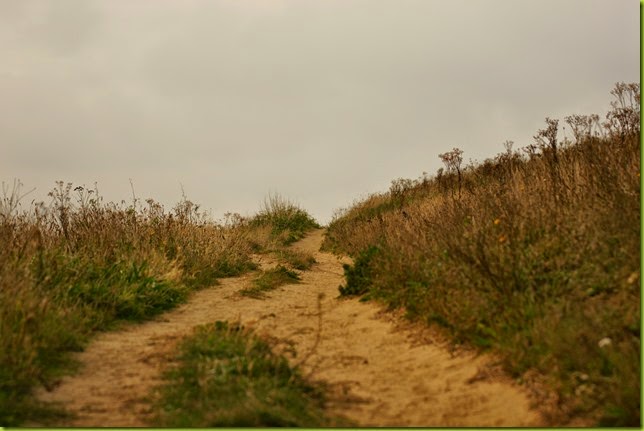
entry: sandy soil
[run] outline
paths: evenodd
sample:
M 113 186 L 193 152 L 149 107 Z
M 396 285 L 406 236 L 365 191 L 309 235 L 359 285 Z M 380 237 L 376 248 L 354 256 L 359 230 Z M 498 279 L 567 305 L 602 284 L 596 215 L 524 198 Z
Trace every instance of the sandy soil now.
M 154 387 L 160 384 L 160 371 L 170 366 L 177 341 L 191 332 L 194 326 L 219 320 L 238 320 L 274 342 L 277 350 L 285 354 L 313 380 L 325 381 L 329 386 L 329 413 L 343 415 L 364 426 L 539 426 L 544 424 L 539 414 L 531 409 L 527 392 L 494 368 L 492 358 L 465 351 L 453 352 L 432 330 L 411 325 L 373 303 L 362 303 L 355 299 L 338 299 L 338 287 L 343 281 L 342 262 L 334 255 L 318 252 L 324 231 L 318 230 L 294 246 L 314 253 L 318 263 L 303 275 L 302 284 L 284 286 L 270 293 L 263 299 L 247 298 L 236 293 L 252 282 L 253 274 L 221 280 L 221 285 L 194 293 L 188 303 L 152 321 L 99 335 L 77 358 L 84 365 L 77 375 L 64 378 L 52 392 L 40 391 L 38 395 L 41 400 L 60 402 L 77 417 L 59 426 L 146 426 L 151 416 L 149 399 Z M 268 257 L 262 257 L 262 267 L 274 264 Z

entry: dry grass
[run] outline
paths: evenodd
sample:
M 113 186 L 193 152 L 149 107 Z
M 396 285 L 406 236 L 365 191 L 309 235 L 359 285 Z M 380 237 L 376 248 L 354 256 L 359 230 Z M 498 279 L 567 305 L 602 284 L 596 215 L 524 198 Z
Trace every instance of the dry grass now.
M 273 232 L 301 235 L 302 220 L 313 220 L 302 210 L 295 211 L 295 223 L 288 225 L 290 212 L 285 216 L 275 207 L 268 218 L 264 211 L 254 219 L 247 220 L 229 213 L 224 223 L 211 222 L 200 210 L 198 206 L 185 198 L 169 212 L 151 199 L 143 203 L 135 199 L 131 205 L 104 203 L 97 191 L 60 182 L 50 194 L 52 204 L 37 203 L 26 209 L 19 208 L 22 195 L 20 184 L 16 182 L 12 188 L 4 186 L 0 204 L 0 299 L 0 425 L 18 425 L 26 419 L 37 417 L 41 419 L 52 411 L 37 403 L 31 395 L 34 387 L 53 384 L 60 374 L 70 370 L 69 351 L 81 350 L 93 332 L 110 328 L 120 320 L 142 320 L 182 303 L 191 290 L 216 284 L 217 278 L 233 276 L 255 268 L 250 255 L 263 247 L 263 236 L 274 237 Z M 281 223 L 276 229 L 274 221 Z
M 629 119 L 639 118 L 639 103 L 632 105 L 616 104 L 608 119 L 623 118 L 624 127 L 612 123 L 578 130 L 576 142 L 557 142 L 553 119 L 535 137 L 537 145 L 526 148 L 526 155 L 511 151 L 511 144 L 495 159 L 467 167 L 460 172 L 449 166 L 432 179 L 396 180 L 389 192 L 373 196 L 338 215 L 330 225 L 324 247 L 354 255 L 356 265 L 347 268 L 348 284 L 342 288 L 345 294 L 366 293 L 395 307 L 405 307 L 410 317 L 444 326 L 458 342 L 465 342 L 502 353 L 506 370 L 518 377 L 536 371 L 544 377 L 560 401 L 551 410 L 555 424 L 578 418 L 594 424 L 639 426 L 640 415 L 640 134 Z M 639 100 L 639 85 L 631 88 Z
M 270 240 L 282 246 L 288 245 L 302 238 L 307 231 L 320 227 L 316 221 L 304 210 L 292 202 L 282 197 L 278 194 L 271 194 L 264 201 L 263 207 L 260 211 L 250 222 L 251 226 L 258 227 L 263 227 L 270 226 Z

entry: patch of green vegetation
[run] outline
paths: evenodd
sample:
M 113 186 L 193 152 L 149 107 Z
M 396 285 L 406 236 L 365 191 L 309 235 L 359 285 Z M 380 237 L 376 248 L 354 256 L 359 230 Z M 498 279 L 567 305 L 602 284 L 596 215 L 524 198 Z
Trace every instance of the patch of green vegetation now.
M 320 227 L 318 223 L 303 209 L 278 195 L 271 195 L 265 200 L 263 209 L 251 220 L 251 225 L 256 226 L 271 226 L 271 234 L 281 245 L 288 245 L 303 238 L 306 232 Z
M 372 263 L 375 257 L 381 250 L 376 246 L 372 246 L 360 252 L 355 259 L 353 265 L 346 264 L 342 265 L 345 273 L 346 282 L 346 286 L 340 286 L 339 289 L 341 296 L 362 295 L 368 292 L 372 282 L 373 274 L 375 269 Z
M 0 424 L 5 425 L 17 425 L 24 419 L 37 417 L 45 421 L 55 410 L 31 399 L 33 387 L 41 384 L 48 385 L 63 373 L 74 369 L 69 359 L 69 352 L 82 350 L 94 331 L 109 329 L 118 321 L 139 321 L 150 318 L 185 301 L 189 290 L 183 284 L 163 278 L 152 270 L 145 261 L 140 263 L 122 261 L 102 262 L 98 259 L 54 249 L 41 252 L 30 268 L 31 280 L 15 280 L 20 283 L 0 292 L 0 303 L 12 304 L 12 308 L 2 307 L 0 318 L 0 330 L 5 348 L 0 350 L 0 399 L 5 398 L 7 402 L 0 403 Z
M 40 286 L 51 294 L 57 301 L 84 309 L 87 316 L 93 322 L 90 329 L 104 329 L 114 320 L 126 320 L 139 321 L 161 313 L 185 301 L 188 291 L 184 285 L 166 280 L 153 274 L 147 262 L 132 262 L 116 261 L 111 263 L 88 260 L 80 256 L 67 256 L 61 253 L 49 259 L 50 264 L 45 264 L 33 273 L 41 280 Z
M 298 274 L 282 265 L 278 265 L 277 267 L 264 271 L 254 281 L 254 286 L 240 290 L 241 295 L 257 298 L 262 298 L 265 292 L 272 290 L 282 285 L 291 284 L 296 284 L 300 282 L 301 278 Z
M 238 325 L 219 321 L 214 324 L 197 327 L 193 335 L 185 339 L 180 348 L 177 366 L 165 372 L 164 377 L 166 383 L 159 389 L 160 397 L 155 406 L 156 415 L 153 426 L 174 427 L 319 427 L 347 425 L 346 421 L 326 416 L 324 410 L 324 394 L 321 387 L 312 385 L 304 380 L 296 369 L 291 368 L 285 358 L 273 354 L 269 345 Z

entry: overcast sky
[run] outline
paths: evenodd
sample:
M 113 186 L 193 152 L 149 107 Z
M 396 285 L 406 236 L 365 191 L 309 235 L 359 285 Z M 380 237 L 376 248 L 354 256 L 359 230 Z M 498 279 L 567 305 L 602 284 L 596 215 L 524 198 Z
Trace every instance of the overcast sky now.
M 27 189 L 38 188 L 29 198 L 44 199 L 56 180 L 93 185 L 109 200 L 131 199 L 130 178 L 140 199 L 151 197 L 171 208 L 181 197 L 181 184 L 188 197 L 220 217 L 226 211 L 254 214 L 268 192 L 277 192 L 297 202 L 325 224 L 334 211 L 371 192 L 384 191 L 395 177 L 417 178 L 424 170 L 432 174 L 441 166 L 438 154 L 459 146 L 467 159 L 481 160 L 502 151 L 504 140 L 515 140 L 515 147 L 527 146 L 546 116 L 562 119 L 569 114 L 603 114 L 608 109 L 615 81 L 639 82 L 639 2 L 635 0 L 224 0 L 197 1 L 177 0 L 0 0 L 0 180 L 10 184 L 17 177 Z

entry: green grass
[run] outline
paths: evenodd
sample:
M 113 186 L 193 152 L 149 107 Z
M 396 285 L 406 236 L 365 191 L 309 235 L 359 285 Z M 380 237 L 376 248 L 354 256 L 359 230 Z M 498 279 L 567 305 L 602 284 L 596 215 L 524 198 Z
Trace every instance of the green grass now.
M 240 290 L 240 294 L 258 299 L 264 297 L 264 293 L 275 289 L 280 286 L 288 284 L 296 284 L 300 282 L 301 278 L 297 273 L 279 264 L 277 267 L 264 271 L 253 281 L 254 286 Z
M 356 257 L 352 265 L 346 264 L 343 265 L 347 285 L 339 287 L 340 294 L 344 296 L 357 295 L 362 295 L 368 293 L 373 277 L 372 270 L 373 266 L 372 261 L 380 250 L 377 246 L 372 246 L 360 252 Z
M 582 419 L 590 424 L 640 426 L 640 295 L 641 272 L 640 247 L 640 148 L 639 105 L 623 108 L 616 104 L 607 118 L 633 118 L 623 129 L 614 121 L 610 127 L 601 127 L 590 117 L 586 118 L 596 129 L 577 133 L 578 141 L 557 141 L 555 120 L 549 120 L 547 129 L 538 132 L 536 146 L 526 148 L 525 155 L 509 149 L 492 160 L 455 170 L 453 162 L 431 179 L 396 181 L 389 192 L 372 196 L 339 214 L 329 226 L 324 248 L 347 253 L 354 258 L 354 264 L 345 266 L 347 283 L 339 289 L 342 295 L 363 294 L 389 304 L 391 308 L 404 307 L 409 318 L 443 326 L 456 343 L 465 343 L 500 354 L 506 371 L 515 377 L 536 371 L 561 401 L 549 412 L 557 425 L 572 419 Z M 569 118 L 571 125 L 579 124 L 581 117 Z M 610 339 L 610 345 L 599 346 L 600 339 Z
M 156 417 L 153 426 L 174 427 L 314 427 L 337 426 L 345 421 L 327 417 L 324 411 L 324 397 L 322 389 L 305 381 L 296 369 L 291 368 L 285 358 L 273 354 L 269 345 L 238 325 L 218 321 L 214 324 L 197 327 L 193 335 L 183 341 L 177 358 L 178 364 L 164 374 L 165 383 L 159 390 L 160 396 L 155 406 Z

